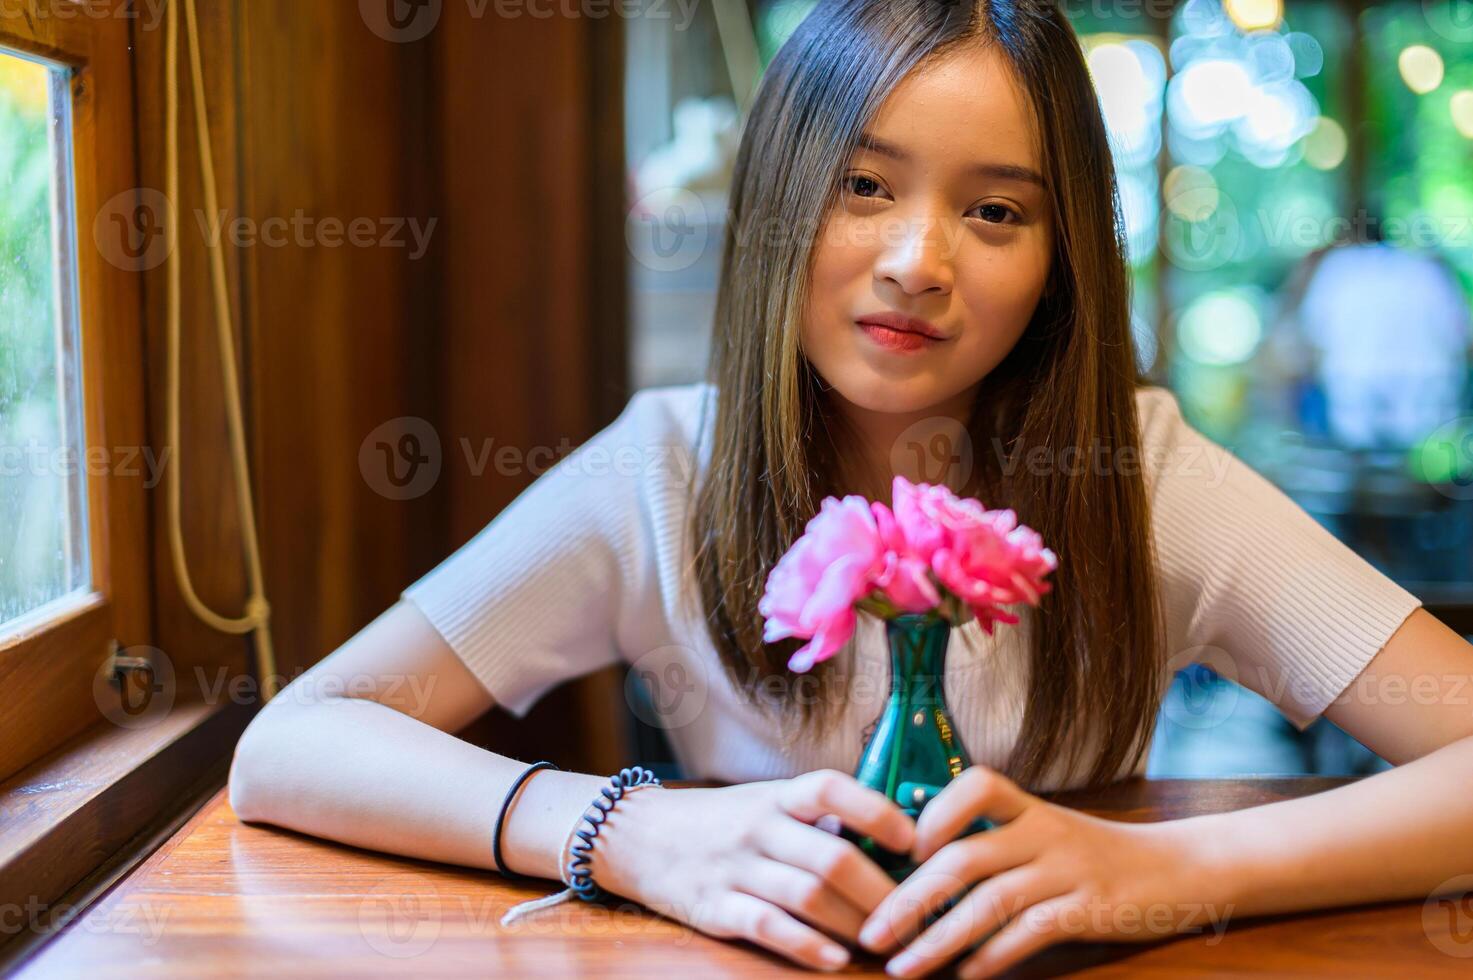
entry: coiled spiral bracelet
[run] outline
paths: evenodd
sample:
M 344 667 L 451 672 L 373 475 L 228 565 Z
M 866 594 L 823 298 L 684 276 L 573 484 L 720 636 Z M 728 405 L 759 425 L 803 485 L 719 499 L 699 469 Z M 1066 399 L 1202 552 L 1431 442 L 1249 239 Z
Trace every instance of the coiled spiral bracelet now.
M 507 912 L 500 921 L 503 927 L 532 911 L 558 904 L 575 895 L 588 902 L 596 902 L 605 897 L 605 892 L 593 881 L 591 863 L 594 842 L 613 807 L 629 792 L 647 786 L 662 786 L 660 779 L 651 771 L 641 766 L 623 768 L 609 777 L 610 786 L 600 788 L 600 795 L 592 800 L 592 808 L 598 811 L 592 815 L 586 807 L 568 840 L 576 837 L 579 841 L 563 848 L 573 856 L 563 869 L 565 889 L 558 894 L 520 904 Z M 494 851 L 498 868 L 509 877 L 526 877 L 507 870 L 500 858 L 500 830 L 506 807 L 505 803 L 494 834 Z M 523 774 L 523 780 L 538 768 L 558 768 L 549 763 L 536 763 Z M 507 799 L 508 804 L 521 780 L 517 781 Z
M 584 814 L 583 819 L 589 826 L 587 830 L 580 828 L 575 832 L 581 843 L 572 845 L 571 852 L 573 857 L 567 867 L 570 887 L 584 900 L 592 902 L 604 898 L 604 891 L 591 879 L 591 864 L 593 843 L 609 813 L 628 790 L 647 785 L 661 785 L 659 778 L 652 772 L 640 766 L 623 768 L 609 778 L 611 786 L 600 788 L 601 798 L 593 799 L 593 805 L 599 812 L 595 815 Z

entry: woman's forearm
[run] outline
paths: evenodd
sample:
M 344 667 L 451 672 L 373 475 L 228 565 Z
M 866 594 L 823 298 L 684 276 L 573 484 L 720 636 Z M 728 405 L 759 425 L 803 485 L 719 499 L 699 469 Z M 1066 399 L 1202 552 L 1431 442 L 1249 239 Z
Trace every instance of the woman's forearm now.
M 1235 811 L 1188 818 L 1159 825 L 1162 831 L 1178 838 L 1183 852 L 1199 860 L 1193 882 L 1207 893 L 1199 897 L 1232 907 L 1238 915 L 1260 915 L 1398 899 L 1425 898 L 1452 877 L 1473 870 L 1473 740 L 1466 737 L 1398 767 L 1319 794 Z
M 237 744 L 229 778 L 230 803 L 240 819 L 259 821 L 375 850 L 481 868 L 494 868 L 492 837 L 496 818 L 508 790 L 528 764 L 484 750 L 386 705 L 364 699 L 342 697 L 295 705 L 282 699 L 267 703 Z M 524 782 L 508 813 L 502 833 L 502 858 L 511 871 L 557 879 L 559 854 L 572 827 L 606 780 L 591 774 L 542 769 Z

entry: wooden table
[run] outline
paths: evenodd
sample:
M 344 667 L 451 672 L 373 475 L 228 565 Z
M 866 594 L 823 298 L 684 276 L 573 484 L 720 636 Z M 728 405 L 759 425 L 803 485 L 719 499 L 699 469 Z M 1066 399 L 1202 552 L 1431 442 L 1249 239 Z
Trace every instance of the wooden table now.
M 19 978 L 268 976 L 282 978 L 340 976 L 729 976 L 739 974 L 815 976 L 752 944 L 712 939 L 630 903 L 608 909 L 576 901 L 540 911 L 503 930 L 497 920 L 513 904 L 550 893 L 552 883 L 507 883 L 492 873 L 392 857 L 273 828 L 245 825 L 236 819 L 222 790 L 145 863 L 20 967 Z M 1397 976 L 1473 976 L 1473 922 L 1467 903 L 1408 902 L 1268 919 L 1230 920 L 1224 934 L 1185 935 L 1149 945 L 1072 944 L 1047 950 L 1014 972 L 1017 976 L 1163 977 L 1230 974 Z M 1090 795 L 1060 794 L 1054 800 L 1107 817 L 1131 821 L 1159 820 L 1234 809 L 1321 791 L 1344 781 L 1330 779 L 1260 778 L 1233 780 L 1133 780 Z M 883 975 L 884 959 L 861 951 L 846 972 Z

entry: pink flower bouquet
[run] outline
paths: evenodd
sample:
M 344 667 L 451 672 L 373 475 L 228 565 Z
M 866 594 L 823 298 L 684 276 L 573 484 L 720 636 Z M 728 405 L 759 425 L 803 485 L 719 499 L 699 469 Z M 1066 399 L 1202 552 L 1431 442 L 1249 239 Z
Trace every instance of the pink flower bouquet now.
M 835 654 L 854 633 L 858 609 L 889 620 L 903 614 L 932 614 L 960 626 L 970 612 L 990 636 L 995 622 L 1018 623 L 1018 618 L 1001 607 L 1019 602 L 1035 605 L 1052 586 L 1042 579 L 1057 567 L 1057 559 L 1032 529 L 1018 524 L 1014 510 L 987 510 L 975 499 L 957 497 L 947 487 L 913 483 L 896 475 L 893 486 L 893 508 L 855 495 L 826 498 L 799 538 L 771 570 L 759 605 L 766 643 L 793 636 L 810 640 L 789 659 L 789 669 L 802 673 Z

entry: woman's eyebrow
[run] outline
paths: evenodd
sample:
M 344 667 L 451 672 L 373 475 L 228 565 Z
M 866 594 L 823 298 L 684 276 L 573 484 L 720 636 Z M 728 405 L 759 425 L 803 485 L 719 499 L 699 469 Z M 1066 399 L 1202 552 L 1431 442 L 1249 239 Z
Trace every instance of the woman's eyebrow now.
M 969 172 L 996 179 L 1009 180 L 1035 184 L 1040 187 L 1047 186 L 1041 174 L 1029 167 L 1015 164 L 995 163 L 977 163 L 968 168 Z M 910 154 L 895 144 L 882 139 L 868 132 L 862 132 L 858 139 L 858 147 L 901 162 L 910 162 Z

